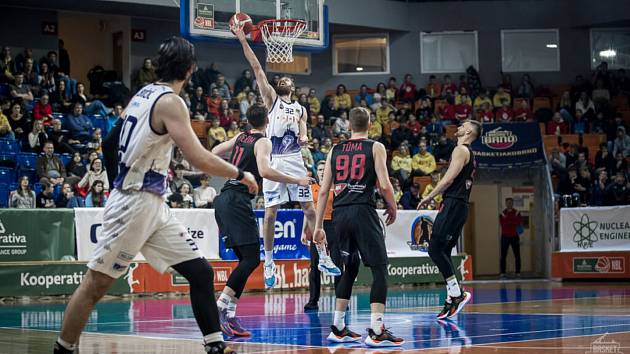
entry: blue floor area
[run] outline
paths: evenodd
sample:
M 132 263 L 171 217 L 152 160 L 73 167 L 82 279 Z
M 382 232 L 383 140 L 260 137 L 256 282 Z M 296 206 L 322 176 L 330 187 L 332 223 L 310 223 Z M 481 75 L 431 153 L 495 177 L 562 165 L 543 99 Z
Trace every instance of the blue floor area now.
M 447 347 L 588 335 L 630 331 L 630 316 L 613 316 L 591 315 L 588 307 L 582 312 L 570 314 L 548 313 L 543 314 L 491 313 L 465 311 L 452 321 L 435 321 L 435 312 L 444 302 L 444 289 L 407 289 L 390 291 L 385 323 L 397 335 L 407 340 L 403 348 L 408 349 Z M 304 314 L 302 307 L 308 300 L 308 293 L 278 293 L 273 294 L 245 294 L 237 310 L 244 326 L 252 331 L 252 337 L 247 342 L 313 346 L 329 346 L 326 338 L 331 323 L 334 297 L 326 292 L 320 301 L 320 312 Z M 137 299 L 129 301 L 116 300 L 100 303 L 91 316 L 86 331 L 91 332 L 134 335 L 153 337 L 199 339 L 200 335 L 187 298 L 175 299 Z M 469 288 L 474 296 L 470 304 L 495 304 L 512 303 L 546 300 L 563 300 L 611 297 L 630 297 L 630 288 L 601 287 L 590 289 L 564 288 L 524 288 L 513 286 L 509 288 Z M 0 305 L 0 327 L 45 330 L 59 330 L 66 304 L 28 304 L 24 305 Z M 369 325 L 369 292 L 363 290 L 352 296 L 347 321 L 352 329 L 363 334 Z

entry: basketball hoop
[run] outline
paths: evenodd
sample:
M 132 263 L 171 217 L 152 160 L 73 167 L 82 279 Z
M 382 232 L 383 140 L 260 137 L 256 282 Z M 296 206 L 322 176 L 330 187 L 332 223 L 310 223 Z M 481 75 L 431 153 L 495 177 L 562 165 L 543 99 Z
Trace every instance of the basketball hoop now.
M 260 33 L 252 33 L 252 38 L 256 39 L 262 37 L 267 49 L 267 62 L 272 63 L 289 63 L 293 62 L 293 58 L 292 54 L 293 46 L 298 37 L 303 33 L 306 28 L 306 22 L 301 20 L 283 19 L 272 19 L 260 22 L 254 31 Z

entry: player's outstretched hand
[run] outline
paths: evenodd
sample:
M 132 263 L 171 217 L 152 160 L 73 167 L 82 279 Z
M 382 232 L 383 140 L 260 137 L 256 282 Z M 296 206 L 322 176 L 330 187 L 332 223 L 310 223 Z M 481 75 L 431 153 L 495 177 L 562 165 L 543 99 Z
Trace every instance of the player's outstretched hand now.
M 235 35 L 239 40 L 246 40 L 246 36 L 243 30 L 243 26 L 239 26 L 235 24 L 230 26 L 230 29 Z
M 254 195 L 258 193 L 258 184 L 254 176 L 249 172 L 244 172 L 244 175 L 240 182 L 247 186 L 250 194 L 254 194 Z
M 317 228 L 313 234 L 313 242 L 316 244 L 325 244 L 326 240 L 326 234 L 324 230 L 320 228 Z
M 425 197 L 419 202 L 416 209 L 418 210 L 422 210 L 431 202 L 432 198 Z
M 396 219 L 397 213 L 396 205 L 388 205 L 383 215 L 387 216 L 386 217 L 386 225 L 388 226 L 394 223 Z
M 298 182 L 297 184 L 301 186 L 308 186 L 314 183 L 315 183 L 315 179 L 307 176 L 302 177 L 298 178 Z

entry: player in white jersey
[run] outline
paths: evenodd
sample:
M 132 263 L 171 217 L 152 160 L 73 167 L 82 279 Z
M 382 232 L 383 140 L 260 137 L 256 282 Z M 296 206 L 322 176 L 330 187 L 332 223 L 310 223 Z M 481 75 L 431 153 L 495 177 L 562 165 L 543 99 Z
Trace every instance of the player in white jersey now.
M 295 90 L 293 79 L 285 76 L 280 78 L 276 88 L 270 85 L 260 63 L 248 43 L 242 28 L 235 27 L 231 29 L 239 40 L 243 48 L 245 56 L 252 68 L 265 105 L 269 112 L 269 121 L 266 133 L 267 137 L 272 141 L 272 151 L 271 168 L 294 177 L 308 176 L 301 154 L 301 146 L 308 143 L 307 128 L 308 113 L 304 107 L 290 98 Z M 310 187 L 284 183 L 263 179 L 263 190 L 265 206 L 265 213 L 263 227 L 265 259 L 264 266 L 265 287 L 272 288 L 276 282 L 275 272 L 276 268 L 273 259 L 273 252 L 276 218 L 278 209 L 281 205 L 291 201 L 300 203 L 304 213 L 304 233 L 309 234 L 314 230 L 315 222 L 315 211 Z M 320 255 L 319 270 L 334 276 L 340 275 L 340 269 L 334 265 L 325 248 L 317 247 Z
M 223 343 L 216 303 L 207 299 L 214 296 L 213 271 L 188 233 L 185 226 L 173 217 L 164 200 L 167 184 L 168 170 L 174 143 L 180 148 L 190 163 L 207 174 L 238 179 L 254 194 L 258 189 L 256 181 L 252 175 L 229 164 L 203 148 L 191 127 L 188 110 L 183 100 L 178 96 L 195 69 L 195 55 L 193 45 L 180 37 L 171 37 L 161 44 L 156 61 L 159 81 L 144 87 L 132 99 L 123 113 L 124 120 L 119 138 L 118 151 L 119 173 L 114 183 L 114 187 L 104 211 L 102 236 L 92 256 L 85 278 L 73 295 L 66 309 L 60 335 L 55 345 L 54 353 L 73 353 L 82 330 L 94 306 L 106 293 L 116 279 L 123 275 L 138 252 L 142 252 L 147 261 L 159 272 L 165 272 L 170 266 L 187 279 L 190 285 L 190 296 L 195 318 L 204 337 L 204 347 L 207 352 L 216 354 L 235 353 Z

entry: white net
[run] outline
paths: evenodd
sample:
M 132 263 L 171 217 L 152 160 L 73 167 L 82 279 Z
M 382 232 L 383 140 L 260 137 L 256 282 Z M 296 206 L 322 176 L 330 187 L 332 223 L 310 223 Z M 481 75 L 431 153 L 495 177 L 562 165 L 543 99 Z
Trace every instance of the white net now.
M 279 19 L 264 22 L 259 26 L 260 30 L 267 49 L 267 62 L 272 63 L 289 63 L 293 62 L 293 54 L 292 56 L 293 45 L 298 37 L 304 32 L 306 25 L 305 21 L 293 20 L 287 20 Z

